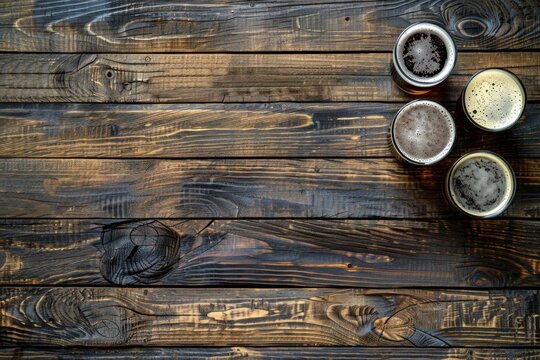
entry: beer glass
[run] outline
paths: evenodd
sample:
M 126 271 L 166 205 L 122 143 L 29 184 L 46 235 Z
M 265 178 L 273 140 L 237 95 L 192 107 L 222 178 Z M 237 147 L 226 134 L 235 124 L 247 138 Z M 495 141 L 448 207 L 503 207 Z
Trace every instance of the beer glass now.
M 476 151 L 465 155 L 456 161 L 448 172 L 445 183 L 445 195 L 450 205 L 460 213 L 476 218 L 491 218 L 499 215 L 507 209 L 514 197 L 516 186 L 516 177 L 508 162 L 495 153 L 487 151 Z
M 446 30 L 434 24 L 428 23 L 417 23 L 406 28 L 399 36 L 393 50 L 392 59 L 392 75 L 394 80 L 403 91 L 413 94 L 421 94 L 426 93 L 446 79 L 454 68 L 457 57 L 457 49 L 451 37 Z
M 390 125 L 389 132 L 389 138 L 392 151 L 396 158 L 403 162 L 416 165 L 428 165 L 433 164 L 443 159 L 451 150 L 455 139 L 456 131 L 454 122 L 450 113 L 441 105 L 435 102 L 428 100 L 415 100 L 402 107 L 398 112 Z
M 526 93 L 523 85 L 517 76 L 508 70 L 494 68 L 483 70 L 477 73 L 469 80 L 460 97 L 461 102 L 462 112 L 468 125 L 472 125 L 472 129 L 478 129 L 490 132 L 497 132 L 506 130 L 513 126 L 520 118 L 523 113 L 526 102 Z

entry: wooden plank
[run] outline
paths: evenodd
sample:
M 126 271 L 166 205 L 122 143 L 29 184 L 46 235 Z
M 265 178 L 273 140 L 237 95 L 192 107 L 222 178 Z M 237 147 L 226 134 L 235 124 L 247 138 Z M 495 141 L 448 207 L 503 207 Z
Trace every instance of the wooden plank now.
M 0 359 L 36 359 L 40 360 L 44 358 L 83 360 L 88 359 L 140 359 L 167 360 L 171 359 L 198 360 L 218 359 L 223 360 L 236 360 L 240 358 L 255 359 L 294 360 L 300 359 L 313 360 L 325 360 L 329 359 L 338 360 L 360 359 L 369 360 L 399 360 L 414 359 L 437 360 L 537 360 L 540 356 L 540 349 L 515 349 L 457 348 L 431 348 L 427 349 L 405 348 L 333 347 L 312 347 L 258 348 L 254 347 L 194 348 L 129 348 L 113 349 L 91 348 L 29 348 L 10 348 L 0 349 Z
M 292 103 L 258 104 L 121 105 L 97 104 L 0 104 L 0 157 L 90 157 L 105 158 L 128 157 L 177 158 L 288 157 L 301 158 L 312 157 L 392 157 L 387 140 L 388 127 L 395 114 L 403 104 L 393 103 L 378 103 L 314 104 Z M 529 104 L 526 109 L 523 121 L 502 136 L 498 134 L 484 134 L 478 142 L 478 136 L 463 131 L 458 134 L 453 156 L 479 149 L 489 149 L 507 157 L 540 157 L 540 104 Z M 451 111 L 455 108 L 454 103 L 446 104 Z M 457 118 L 458 128 L 463 119 Z
M 406 26 L 419 21 L 434 22 L 448 28 L 460 49 L 500 50 L 505 49 L 540 49 L 540 32 L 537 25 L 540 21 L 540 7 L 537 2 L 522 0 L 495 4 L 488 0 L 476 1 L 470 4 L 454 0 L 415 2 L 403 0 L 390 3 L 382 1 L 311 1 L 307 4 L 293 1 L 207 1 L 203 4 L 195 0 L 178 2 L 133 0 L 127 1 L 98 0 L 86 1 L 81 0 L 65 3 L 52 0 L 23 0 L 15 2 L 4 0 L 0 10 L 0 51 L 59 52 L 93 52 L 98 51 L 121 52 L 270 51 L 389 51 L 393 46 L 396 38 Z
M 107 220 L 4 220 L 0 224 L 0 285 L 140 285 L 195 286 L 254 285 L 275 286 L 413 287 L 417 286 L 454 287 L 528 287 L 540 285 L 540 246 L 538 242 L 540 222 L 512 220 L 470 221 L 343 220 L 186 220 L 182 221 L 152 220 L 122 222 Z
M 537 290 L 492 290 L 488 291 L 448 290 L 273 289 L 167 288 L 148 289 L 136 288 L 26 288 L 0 288 L 0 344 L 7 346 L 31 345 L 64 346 L 231 346 L 283 346 L 292 345 L 315 346 L 413 346 L 417 347 L 480 346 L 488 343 L 493 347 L 518 346 L 533 346 L 540 341 L 538 304 L 540 300 Z
M 0 217 L 47 218 L 226 218 L 259 217 L 263 218 L 286 217 L 367 217 L 434 218 L 453 216 L 443 198 L 443 180 L 453 159 L 446 159 L 431 167 L 417 167 L 405 166 L 394 159 L 305 159 L 189 160 L 109 160 L 75 159 L 5 159 L 0 164 Z M 511 163 L 517 175 L 518 187 L 517 194 L 506 215 L 512 217 L 538 218 L 540 214 L 540 170 L 538 160 L 526 159 L 512 159 Z
M 369 53 L 365 54 L 127 54 L 5 54 L 0 59 L 0 102 L 252 102 L 295 101 L 406 101 L 416 98 L 401 92 L 390 76 L 390 53 Z M 460 54 L 456 68 L 446 84 L 424 97 L 441 101 L 455 101 L 467 80 L 480 69 L 491 67 L 508 67 L 521 78 L 527 90 L 529 100 L 540 100 L 540 56 L 535 52 L 501 52 L 497 53 L 468 53 Z

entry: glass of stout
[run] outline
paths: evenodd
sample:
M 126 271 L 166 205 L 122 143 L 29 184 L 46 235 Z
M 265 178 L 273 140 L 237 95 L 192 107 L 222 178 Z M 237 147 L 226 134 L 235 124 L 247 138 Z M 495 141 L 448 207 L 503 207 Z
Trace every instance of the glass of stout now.
M 433 101 L 427 100 L 415 100 L 402 107 L 397 113 L 390 125 L 389 132 L 389 138 L 392 151 L 396 158 L 402 162 L 417 165 L 431 165 L 441 160 L 450 153 L 456 136 L 456 128 L 452 117 L 448 110 L 441 105 Z
M 393 50 L 392 73 L 393 79 L 402 90 L 411 94 L 421 94 L 429 92 L 433 87 L 441 83 L 449 76 L 455 65 L 457 57 L 457 49 L 453 40 L 447 31 L 437 25 L 429 23 L 417 23 L 406 28 L 399 36 Z
M 497 132 L 506 130 L 513 126 L 520 118 L 523 113 L 526 102 L 526 94 L 524 86 L 517 76 L 508 70 L 494 68 L 480 71 L 473 76 L 468 82 L 461 95 L 461 107 L 469 129 L 476 130 L 478 129 L 490 132 Z
M 461 213 L 474 218 L 489 218 L 497 216 L 506 210 L 514 198 L 516 186 L 516 177 L 508 162 L 495 153 L 487 151 L 477 151 L 465 155 L 456 161 L 450 169 L 445 182 L 445 195 L 451 206 Z

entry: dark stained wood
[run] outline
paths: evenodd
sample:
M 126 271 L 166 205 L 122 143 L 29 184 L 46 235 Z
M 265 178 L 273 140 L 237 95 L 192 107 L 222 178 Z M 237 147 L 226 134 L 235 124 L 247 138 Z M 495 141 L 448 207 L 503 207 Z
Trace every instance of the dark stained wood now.
M 4 159 L 0 164 L 0 217 L 43 218 L 175 218 L 312 217 L 338 218 L 353 217 L 439 218 L 451 216 L 452 212 L 443 199 L 443 180 L 453 160 L 446 159 L 431 167 L 408 167 L 392 159 L 264 159 L 204 160 L 126 160 L 60 159 Z M 540 168 L 536 159 L 511 159 L 511 163 L 517 175 L 518 187 L 516 196 L 506 215 L 512 217 L 538 218 L 540 214 Z
M 202 104 L 168 105 L 52 104 L 0 104 L 0 157 L 104 157 L 202 158 L 223 157 L 384 157 L 392 157 L 387 138 L 389 124 L 402 103 L 362 103 L 328 104 L 277 103 L 273 104 Z M 488 149 L 507 157 L 540 157 L 540 104 L 530 104 L 521 123 L 503 134 L 472 135 L 465 132 L 459 132 L 453 155 L 457 156 L 473 150 Z M 453 103 L 444 103 L 452 111 L 455 107 Z M 456 118 L 456 122 L 461 129 L 462 118 Z
M 275 289 L 163 288 L 150 289 L 134 288 L 33 288 L 0 288 L 0 344 L 6 346 L 31 345 L 63 346 L 67 345 L 104 346 L 182 346 L 274 346 L 287 345 L 322 346 L 342 345 L 439 347 L 454 346 L 480 346 L 488 343 L 493 347 L 518 346 L 533 346 L 540 341 L 539 323 L 540 315 L 538 290 L 492 290 L 488 291 L 444 290 Z
M 311 347 L 305 348 L 299 347 L 275 348 L 236 347 L 214 348 L 147 348 L 139 347 L 135 348 L 109 349 L 90 348 L 10 348 L 0 349 L 0 359 L 35 359 L 40 360 L 46 358 L 82 360 L 87 359 L 138 359 L 166 360 L 173 359 L 191 360 L 214 359 L 224 360 L 251 359 L 293 360 L 301 359 L 312 360 L 347 360 L 351 359 L 374 360 L 384 359 L 389 360 L 419 359 L 430 360 L 537 360 L 540 356 L 540 349 L 533 349 L 529 348 L 521 349 L 433 348 L 426 349 L 406 348 L 333 347 Z
M 540 2 L 532 0 L 500 1 L 427 0 L 423 1 L 312 0 L 306 3 L 288 0 L 88 0 L 0 0 L 0 273 L 0 359 L 113 359 L 117 358 L 178 359 L 418 359 L 437 360 L 540 359 L 540 129 Z M 418 21 L 433 21 L 449 30 L 459 48 L 458 63 L 449 80 L 424 97 L 442 102 L 452 110 L 465 82 L 478 70 L 490 67 L 510 68 L 524 81 L 530 103 L 520 124 L 504 134 L 472 135 L 459 128 L 457 143 L 450 158 L 434 166 L 422 168 L 405 167 L 390 156 L 386 128 L 401 105 L 416 98 L 400 91 L 390 77 L 391 50 L 400 31 Z M 509 159 L 518 177 L 517 197 L 501 219 L 467 220 L 453 213 L 442 198 L 442 182 L 454 158 L 476 149 L 494 150 Z
M 51 0 L 22 0 L 3 4 L 0 15 L 0 51 L 61 52 L 92 52 L 96 51 L 123 52 L 262 51 L 348 51 L 390 50 L 400 32 L 411 23 L 426 21 L 438 23 L 449 30 L 461 49 L 499 50 L 504 49 L 540 49 L 540 32 L 537 26 L 540 20 L 540 6 L 534 1 L 493 2 L 488 0 L 465 2 L 453 0 L 414 2 L 403 0 L 389 3 L 384 1 L 312 1 L 308 3 L 291 1 L 207 1 L 203 4 L 195 0 L 177 2 L 132 0 L 128 1 L 102 0 L 62 2 Z
M 406 101 L 415 98 L 402 92 L 393 81 L 390 75 L 390 53 L 376 53 L 356 54 L 149 54 L 4 54 L 0 60 L 0 102 L 256 102 L 279 101 Z M 540 70 L 540 56 L 535 52 L 501 52 L 496 54 L 490 53 L 464 53 L 460 55 L 454 72 L 443 86 L 424 96 L 436 100 L 455 101 L 467 80 L 480 69 L 490 67 L 508 67 L 521 78 L 527 90 L 529 100 L 540 100 L 540 84 L 537 76 Z
M 3 220 L 0 225 L 0 285 L 136 285 L 213 286 L 235 285 L 296 286 L 399 287 L 430 286 L 471 287 L 540 286 L 540 245 L 538 241 L 540 223 L 536 221 L 502 220 L 478 221 L 334 220 L 189 220 L 183 221 L 151 220 L 124 222 L 104 220 Z

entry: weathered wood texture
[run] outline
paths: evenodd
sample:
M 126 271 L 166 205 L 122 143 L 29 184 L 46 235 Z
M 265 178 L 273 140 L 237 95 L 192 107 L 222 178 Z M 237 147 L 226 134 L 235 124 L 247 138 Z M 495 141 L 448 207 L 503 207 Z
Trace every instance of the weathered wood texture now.
M 162 160 L 27 159 L 5 159 L 0 164 L 0 217 L 95 218 L 160 218 L 183 217 L 191 218 L 256 217 L 386 217 L 437 218 L 450 216 L 452 212 L 443 199 L 443 180 L 453 159 L 446 159 L 431 167 L 408 167 L 392 159 L 304 159 Z M 540 159 L 510 159 L 517 176 L 518 185 L 516 197 L 505 215 L 513 217 L 537 218 L 540 214 Z
M 0 57 L 0 101 L 5 102 L 224 102 L 307 101 L 404 101 L 414 99 L 400 90 L 390 76 L 390 53 L 368 53 L 364 54 L 177 54 L 171 55 L 147 54 L 6 54 Z M 444 85 L 424 96 L 441 101 L 454 101 L 471 75 L 483 68 L 494 67 L 508 67 L 521 78 L 527 90 L 529 100 L 540 100 L 540 84 L 538 74 L 540 70 L 540 56 L 535 52 L 502 52 L 498 53 L 461 53 L 456 68 Z
M 540 245 L 538 241 L 540 222 L 512 220 L 473 221 L 337 220 L 221 220 L 155 221 L 151 220 L 124 222 L 104 220 L 3 220 L 0 224 L 0 285 L 106 285 L 110 283 L 118 285 L 219 286 L 227 285 L 304 286 L 390 287 L 435 286 L 468 287 L 540 286 Z
M 116 288 L 0 288 L 0 345 L 60 346 L 73 345 L 109 346 L 113 345 L 196 346 L 274 346 L 298 344 L 317 346 L 343 345 L 440 347 L 451 346 L 480 346 L 488 343 L 493 347 L 537 345 L 540 340 L 540 298 L 537 290 L 507 290 L 503 291 L 415 290 L 258 289 Z
M 29 0 L 13 1 L 3 0 L 0 15 L 0 51 L 61 52 L 93 52 L 98 51 L 129 52 L 254 51 L 327 51 L 390 50 L 402 29 L 414 22 L 427 21 L 438 23 L 448 29 L 461 49 L 499 50 L 504 49 L 540 49 L 540 6 L 534 0 L 506 1 L 483 1 L 466 2 L 451 0 L 414 2 L 403 0 L 389 3 L 384 1 L 312 1 L 308 4 L 291 1 L 206 1 L 202 3 L 195 0 L 183 1 L 101 0 L 65 2 L 50 0 Z
M 408 360 L 412 359 L 441 360 L 538 360 L 540 356 L 540 349 L 518 349 L 440 348 L 419 349 L 411 348 L 325 347 L 318 347 L 304 348 L 300 347 L 272 348 L 239 347 L 211 348 L 145 348 L 141 347 L 116 349 L 86 348 L 26 348 L 10 348 L 0 349 L 0 359 L 69 359 L 76 360 L 83 359 L 110 360 L 119 358 L 126 359 L 141 359 L 164 360 L 174 359 L 191 360 L 213 359 L 226 360 L 250 359 L 295 360 L 301 359 L 312 360 L 348 360 L 352 359 L 373 360 Z
M 380 103 L 314 104 L 277 103 L 273 104 L 210 104 L 154 105 L 66 104 L 0 104 L 0 157 L 136 157 L 170 158 L 255 157 L 392 157 L 387 138 L 389 124 L 402 104 Z M 453 154 L 458 156 L 472 150 L 488 149 L 507 157 L 540 157 L 540 104 L 530 104 L 526 109 L 523 121 L 503 134 L 470 134 L 463 131 L 459 132 Z M 459 131 L 463 119 L 456 118 Z M 444 103 L 452 111 L 455 104 Z

